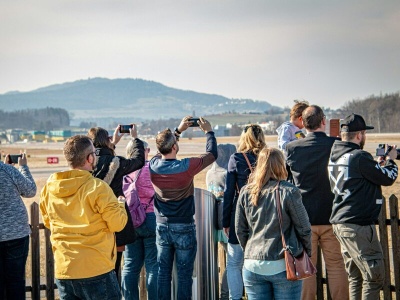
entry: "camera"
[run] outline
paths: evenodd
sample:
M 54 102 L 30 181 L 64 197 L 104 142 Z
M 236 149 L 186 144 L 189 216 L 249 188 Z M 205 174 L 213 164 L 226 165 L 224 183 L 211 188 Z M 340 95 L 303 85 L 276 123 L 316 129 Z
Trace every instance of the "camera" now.
M 190 124 L 190 127 L 199 127 L 199 124 L 197 123 L 199 120 L 199 118 L 191 118 L 187 121 L 192 122 L 193 122 L 191 126 Z
M 17 164 L 18 162 L 18 158 L 23 156 L 21 155 L 23 154 L 18 154 L 20 155 L 9 155 L 9 162 L 12 163 Z
M 386 157 L 392 149 L 392 146 L 388 146 L 386 150 L 386 144 L 379 144 L 376 150 L 376 156 Z M 399 160 L 400 160 L 400 151 L 399 149 L 395 149 L 397 150 L 397 155 L 396 159 Z
M 120 125 L 120 127 L 119 132 L 122 133 L 127 133 L 131 132 L 128 130 L 133 128 L 133 127 L 132 123 L 131 125 Z

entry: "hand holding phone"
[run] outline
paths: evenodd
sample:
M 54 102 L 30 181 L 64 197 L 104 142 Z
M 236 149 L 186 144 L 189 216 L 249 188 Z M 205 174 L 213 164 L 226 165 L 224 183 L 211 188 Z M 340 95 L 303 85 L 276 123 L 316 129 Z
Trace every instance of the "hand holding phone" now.
M 120 127 L 119 132 L 122 133 L 130 133 L 129 129 L 132 129 L 133 127 L 133 125 L 131 124 L 129 125 L 120 125 Z
M 191 118 L 187 120 L 189 121 L 187 122 L 192 122 L 192 125 L 188 126 L 191 127 L 199 127 L 198 120 L 199 122 L 199 118 Z
M 18 158 L 22 158 L 22 154 L 18 154 L 20 155 L 9 155 L 9 163 L 17 164 L 18 162 Z

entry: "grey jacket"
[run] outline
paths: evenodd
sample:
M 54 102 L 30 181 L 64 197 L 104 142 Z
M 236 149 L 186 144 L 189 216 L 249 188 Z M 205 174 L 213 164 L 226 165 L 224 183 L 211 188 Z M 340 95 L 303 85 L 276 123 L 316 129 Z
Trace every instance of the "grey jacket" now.
M 23 197 L 30 198 L 35 196 L 37 188 L 27 165 L 19 167 L 18 171 L 14 166 L 0 162 L 0 242 L 22 238 L 30 234 L 31 231 L 28 220 L 28 214 L 21 196 Z
M 244 258 L 271 261 L 281 259 L 284 255 L 278 216 L 276 206 L 275 194 L 274 189 L 277 185 L 277 181 L 271 180 L 263 187 L 258 200 L 258 205 L 254 206 L 250 201 L 250 196 L 249 192 L 245 187 L 241 190 L 236 210 L 235 225 L 236 233 L 240 244 L 244 251 Z M 295 256 L 300 255 L 304 248 L 309 256 L 311 256 L 311 226 L 305 209 L 302 202 L 301 194 L 298 188 L 286 181 L 280 181 L 279 190 L 282 210 L 283 228 L 286 243 L 290 248 Z

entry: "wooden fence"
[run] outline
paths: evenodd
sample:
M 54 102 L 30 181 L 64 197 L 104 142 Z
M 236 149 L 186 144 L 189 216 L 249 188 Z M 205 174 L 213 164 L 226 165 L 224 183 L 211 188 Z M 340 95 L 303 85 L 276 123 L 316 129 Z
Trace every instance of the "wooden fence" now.
M 31 293 L 32 300 L 40 299 L 41 291 L 45 291 L 45 297 L 48 299 L 54 299 L 56 286 L 54 282 L 54 263 L 50 240 L 50 231 L 44 227 L 43 223 L 39 223 L 39 208 L 37 203 L 32 203 L 30 207 L 32 231 L 31 238 L 31 248 L 30 252 L 31 258 L 31 273 L 27 277 L 31 277 L 31 285 L 26 287 L 26 291 Z M 376 224 L 379 229 L 379 234 L 385 260 L 385 284 L 383 288 L 383 299 L 388 300 L 394 299 L 400 300 L 400 239 L 399 226 L 400 224 L 398 206 L 398 198 L 394 195 L 389 196 L 389 210 L 387 216 L 387 208 L 386 199 L 384 199 L 380 216 Z M 326 277 L 329 276 L 323 269 L 321 254 L 319 251 L 317 266 L 318 271 L 317 276 L 317 300 L 327 299 L 330 300 L 329 288 Z M 45 275 L 45 285 L 40 282 L 41 275 L 40 272 L 41 267 L 40 262 L 40 230 L 44 229 Z M 226 265 L 226 259 L 224 251 L 220 248 L 218 253 L 219 269 L 219 273 L 222 275 Z M 145 282 L 145 277 L 144 270 L 142 270 L 140 285 L 141 289 L 140 293 L 141 299 L 146 299 Z

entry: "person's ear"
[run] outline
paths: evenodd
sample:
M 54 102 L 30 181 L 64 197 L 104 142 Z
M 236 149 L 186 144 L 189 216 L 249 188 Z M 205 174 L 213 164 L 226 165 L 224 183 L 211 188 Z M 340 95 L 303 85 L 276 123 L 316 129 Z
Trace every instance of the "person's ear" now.
M 356 133 L 358 134 L 356 136 L 358 141 L 359 139 L 361 142 L 363 135 L 362 131 L 360 131 Z

